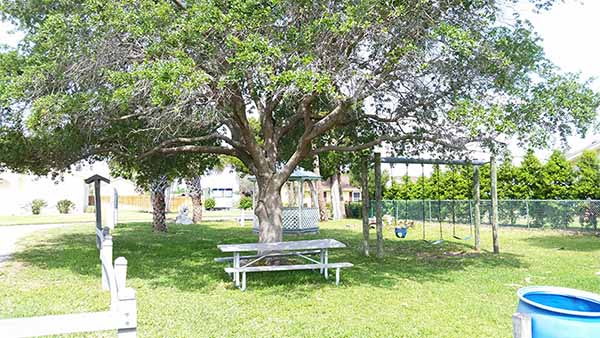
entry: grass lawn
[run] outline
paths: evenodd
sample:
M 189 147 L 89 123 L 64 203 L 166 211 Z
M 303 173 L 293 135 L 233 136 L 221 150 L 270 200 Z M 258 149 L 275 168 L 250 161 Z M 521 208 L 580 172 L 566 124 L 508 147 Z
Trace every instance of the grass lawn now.
M 350 261 L 356 266 L 342 271 L 341 285 L 337 288 L 332 281 L 324 281 L 318 273 L 303 271 L 249 275 L 247 292 L 236 290 L 223 270 L 223 265 L 214 263 L 212 258 L 220 256 L 216 244 L 256 241 L 249 227 L 242 228 L 231 222 L 184 226 L 171 225 L 169 234 L 153 234 L 148 223 L 122 224 L 114 233 L 115 257 L 122 255 L 129 260 L 128 283 L 137 290 L 139 337 L 511 337 L 511 316 L 517 305 L 515 293 L 520 286 L 532 284 L 571 287 L 600 293 L 600 278 L 594 274 L 600 270 L 600 239 L 590 235 L 574 235 L 557 231 L 529 231 L 517 229 L 500 229 L 502 254 L 496 256 L 486 251 L 475 254 L 467 243 L 451 241 L 435 247 L 420 241 L 420 229 L 411 230 L 408 239 L 400 240 L 393 237 L 392 229 L 386 229 L 386 257 L 382 260 L 360 256 L 360 234 L 359 221 L 327 222 L 317 237 L 338 239 L 348 244 L 349 249 L 331 250 L 331 261 Z M 21 252 L 0 271 L 0 318 L 107 310 L 110 296 L 100 288 L 100 267 L 92 228 L 81 225 L 35 234 L 21 242 Z M 484 249 L 490 249 L 491 237 L 488 229 L 483 229 Z M 97 335 L 112 337 L 114 332 Z M 432 227 L 428 233 L 433 237 L 435 232 Z
M 7 225 L 49 224 L 76 223 L 95 223 L 95 213 L 84 213 L 82 214 L 52 214 L 30 215 L 20 215 L 16 216 L 0 215 L 0 226 Z M 132 210 L 119 210 L 119 220 L 123 222 L 150 222 L 152 219 L 152 214 L 148 212 Z M 214 218 L 225 217 L 240 217 L 241 211 L 237 209 L 231 209 L 229 210 L 216 210 L 204 211 L 203 214 L 206 218 L 216 217 Z M 168 213 L 166 218 L 175 219 L 178 213 Z M 187 213 L 191 218 L 191 211 Z

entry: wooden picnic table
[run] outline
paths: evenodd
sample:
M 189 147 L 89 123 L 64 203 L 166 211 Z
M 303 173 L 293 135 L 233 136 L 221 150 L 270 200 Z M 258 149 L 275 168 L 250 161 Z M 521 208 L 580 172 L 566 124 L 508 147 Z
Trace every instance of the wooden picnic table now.
M 253 272 L 284 271 L 315 269 L 319 269 L 320 273 L 327 279 L 329 269 L 336 269 L 336 285 L 339 284 L 339 273 L 341 268 L 354 266 L 350 263 L 329 263 L 328 250 L 335 248 L 345 248 L 346 245 L 334 239 L 319 239 L 317 240 L 289 241 L 285 242 L 261 243 L 225 244 L 216 246 L 219 250 L 225 253 L 232 253 L 232 257 L 216 258 L 215 261 L 220 262 L 231 262 L 232 266 L 224 269 L 232 278 L 235 284 L 243 290 L 246 288 L 246 272 Z M 266 258 L 292 256 L 303 258 L 310 264 L 277 265 L 259 266 L 255 265 Z M 244 252 L 258 252 L 254 255 L 240 256 Z M 308 256 L 319 254 L 320 260 L 318 261 Z M 242 281 L 240 282 L 240 273 Z

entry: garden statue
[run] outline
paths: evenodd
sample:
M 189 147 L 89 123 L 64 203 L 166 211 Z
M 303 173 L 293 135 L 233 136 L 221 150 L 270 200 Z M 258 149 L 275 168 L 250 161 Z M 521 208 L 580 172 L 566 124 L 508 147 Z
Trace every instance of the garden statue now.
M 184 205 L 180 207 L 179 212 L 179 213 L 176 218 L 175 223 L 178 224 L 182 224 L 186 225 L 191 224 L 193 223 L 192 219 L 188 216 L 188 210 L 189 210 L 188 206 Z

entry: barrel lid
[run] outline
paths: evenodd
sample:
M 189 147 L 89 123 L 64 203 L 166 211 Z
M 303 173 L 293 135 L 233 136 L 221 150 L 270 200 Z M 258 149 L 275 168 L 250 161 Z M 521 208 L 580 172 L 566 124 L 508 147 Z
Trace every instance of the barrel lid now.
M 517 295 L 521 301 L 534 307 L 553 312 L 575 316 L 592 317 L 600 317 L 600 312 L 580 311 L 565 309 L 541 304 L 525 297 L 529 294 L 536 294 L 555 295 L 580 299 L 589 302 L 598 304 L 600 308 L 600 295 L 593 293 L 575 289 L 549 286 L 532 286 L 530 287 L 525 287 L 521 288 L 517 291 Z

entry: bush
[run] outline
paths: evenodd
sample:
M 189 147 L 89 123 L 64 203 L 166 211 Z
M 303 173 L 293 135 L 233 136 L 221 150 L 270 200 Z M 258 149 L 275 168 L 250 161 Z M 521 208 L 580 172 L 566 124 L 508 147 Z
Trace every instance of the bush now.
M 362 217 L 362 203 L 360 202 L 350 202 L 345 204 L 347 218 L 352 218 L 361 219 Z
M 59 213 L 64 214 L 68 214 L 74 206 L 74 203 L 71 201 L 67 199 L 62 199 L 64 200 L 59 200 L 56 205 L 57 209 L 58 209 Z
M 95 206 L 87 206 L 85 209 L 85 213 L 95 213 Z
M 247 196 L 243 196 L 240 200 L 239 203 L 239 208 L 244 210 L 251 209 L 252 207 L 253 201 L 251 197 Z
M 41 199 L 34 199 L 31 203 L 31 210 L 34 215 L 38 215 L 41 213 L 41 209 L 47 206 L 47 202 L 45 200 Z
M 211 210 L 215 208 L 216 204 L 216 202 L 214 198 L 207 198 L 204 203 L 206 211 L 207 210 Z

